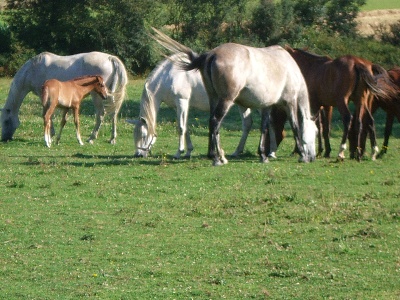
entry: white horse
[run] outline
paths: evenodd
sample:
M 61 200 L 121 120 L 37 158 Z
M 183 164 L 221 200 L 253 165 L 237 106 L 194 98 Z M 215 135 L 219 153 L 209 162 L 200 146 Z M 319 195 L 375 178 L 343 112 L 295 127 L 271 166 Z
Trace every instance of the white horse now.
M 23 100 L 30 91 L 40 97 L 42 86 L 47 79 L 56 79 L 62 81 L 66 81 L 78 77 L 88 75 L 98 75 L 102 76 L 110 94 L 105 101 L 97 93 L 93 92 L 91 94 L 95 109 L 96 117 L 96 122 L 88 142 L 92 143 L 97 137 L 99 129 L 106 113 L 112 114 L 112 130 L 110 143 L 115 144 L 117 134 L 116 130 L 117 116 L 125 97 L 126 87 L 128 80 L 127 73 L 124 65 L 117 57 L 105 53 L 97 52 L 84 53 L 68 56 L 59 56 L 48 52 L 44 52 L 27 61 L 16 74 L 11 84 L 10 90 L 5 104 L 2 110 L 1 117 L 2 134 L 1 141 L 7 141 L 12 139 L 15 132 L 20 123 L 18 113 Z M 52 132 L 54 135 L 54 128 Z
M 219 130 L 224 117 L 234 103 L 253 109 L 260 109 L 262 117 L 262 131 L 259 150 L 262 162 L 268 161 L 266 153 L 270 122 L 270 110 L 275 105 L 283 107 L 290 117 L 291 125 L 298 148 L 301 154 L 300 161 L 307 162 L 315 160 L 315 139 L 317 130 L 314 122 L 311 117 L 307 85 L 297 64 L 285 49 L 279 46 L 275 46 L 263 48 L 257 48 L 231 43 L 224 44 L 206 53 L 199 55 L 189 48 L 181 44 L 159 31 L 153 28 L 155 34 L 154 39 L 164 47 L 174 53 L 181 52 L 185 53 L 190 61 L 180 60 L 176 62 L 184 70 L 200 70 L 210 101 L 209 144 L 208 156 L 213 159 L 213 165 L 218 166 L 227 163 L 223 150 L 220 145 L 220 139 Z
M 178 53 L 162 61 L 151 73 L 146 80 L 141 97 L 139 119 L 135 120 L 126 120 L 127 122 L 135 125 L 133 136 L 136 150 L 135 157 L 147 157 L 149 150 L 156 140 L 156 126 L 157 116 L 160 106 L 163 102 L 168 106 L 176 109 L 177 115 L 177 126 L 179 137 L 179 143 L 177 151 L 173 158 L 180 158 L 185 149 L 185 141 L 187 151 L 184 157 L 190 157 L 193 147 L 187 125 L 189 111 L 189 107 L 197 109 L 201 111 L 209 111 L 209 100 L 199 72 L 184 72 L 173 63 L 174 60 L 181 60 L 185 59 L 186 55 L 182 53 Z M 242 118 L 242 136 L 238 145 L 232 156 L 238 156 L 243 151 L 246 140 L 252 125 L 251 110 L 239 106 L 239 110 Z

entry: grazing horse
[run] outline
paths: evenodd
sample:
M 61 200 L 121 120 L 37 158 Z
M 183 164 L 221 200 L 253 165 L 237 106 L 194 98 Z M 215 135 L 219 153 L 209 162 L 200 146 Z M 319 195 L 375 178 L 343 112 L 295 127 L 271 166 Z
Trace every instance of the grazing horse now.
M 97 138 L 98 132 L 106 112 L 112 116 L 112 130 L 110 143 L 115 144 L 117 134 L 116 130 L 117 116 L 125 96 L 125 92 L 128 81 L 127 73 L 123 64 L 117 57 L 105 53 L 97 52 L 84 53 L 68 56 L 59 56 L 48 52 L 44 52 L 27 61 L 16 74 L 11 84 L 9 93 L 1 114 L 1 123 L 2 131 L 1 140 L 6 141 L 11 140 L 20 122 L 18 116 L 20 107 L 26 95 L 31 92 L 40 97 L 42 86 L 46 80 L 53 78 L 62 81 L 66 81 L 78 77 L 88 75 L 97 75 L 102 76 L 109 91 L 108 99 L 105 102 L 97 93 L 93 92 L 92 97 L 94 104 L 96 116 L 96 122 L 88 142 L 92 143 Z
M 301 155 L 300 161 L 308 162 L 315 160 L 315 141 L 316 127 L 314 122 L 311 118 L 307 88 L 305 81 L 298 66 L 291 56 L 281 46 L 275 46 L 264 48 L 257 48 L 231 43 L 224 44 L 204 54 L 198 55 L 189 48 L 177 42 L 161 32 L 153 28 L 156 35 L 152 36 L 158 43 L 174 53 L 182 52 L 187 55 L 189 62 L 184 60 L 176 62 L 183 70 L 200 70 L 210 101 L 209 139 L 208 156 L 213 159 L 213 166 L 221 165 L 227 163 L 223 150 L 220 145 L 220 138 L 219 131 L 223 118 L 234 103 L 253 109 L 260 109 L 262 118 L 261 133 L 259 150 L 261 161 L 266 162 L 268 158 L 265 152 L 268 133 L 271 106 L 276 105 L 284 107 L 290 118 L 292 128 L 297 145 Z
M 343 56 L 335 59 L 324 56 L 316 55 L 303 50 L 296 49 L 286 46 L 286 49 L 298 64 L 302 72 L 307 83 L 309 93 L 311 110 L 314 115 L 321 113 L 321 106 L 326 113 L 320 115 L 323 122 L 325 146 L 326 150 L 325 157 L 329 157 L 330 146 L 329 142 L 330 120 L 332 113 L 332 106 L 336 106 L 341 114 L 344 128 L 340 147 L 338 155 L 338 159 L 344 159 L 344 152 L 347 140 L 352 124 L 352 114 L 349 109 L 348 105 L 349 101 L 353 101 L 355 105 L 354 129 L 357 134 L 357 146 L 356 153 L 350 153 L 352 158 L 354 154 L 359 160 L 362 155 L 361 143 L 362 121 L 365 115 L 371 121 L 370 131 L 371 135 L 374 136 L 374 121 L 368 104 L 370 100 L 374 96 L 386 99 L 390 96 L 382 86 L 377 84 L 373 76 L 376 73 L 380 73 L 384 76 L 387 76 L 386 71 L 381 67 L 365 59 L 350 55 Z M 378 149 L 375 142 L 373 149 L 373 157 L 377 155 Z
M 373 101 L 370 102 L 370 109 L 372 114 L 374 114 L 378 108 L 382 108 L 386 113 L 386 120 L 384 132 L 384 140 L 383 145 L 378 157 L 382 157 L 383 155 L 387 153 L 388 147 L 389 138 L 392 132 L 392 128 L 395 116 L 400 123 L 400 67 L 395 67 L 387 71 L 390 78 L 390 81 L 383 77 L 379 76 L 377 78 L 378 83 L 384 85 L 388 85 L 388 89 L 393 88 L 394 90 L 393 96 L 387 99 L 378 97 L 374 97 Z M 363 132 L 362 145 L 365 145 L 366 141 L 367 132 Z M 367 121 L 366 127 L 372 126 Z M 353 135 L 353 144 L 354 142 L 354 132 Z M 373 142 L 371 139 L 371 145 Z
M 63 109 L 60 130 L 56 141 L 58 145 L 60 139 L 62 130 L 66 123 L 68 110 L 72 108 L 74 115 L 74 121 L 76 129 L 76 136 L 80 145 L 83 145 L 80 134 L 79 111 L 81 102 L 90 92 L 94 91 L 104 99 L 106 99 L 108 95 L 108 90 L 101 76 L 96 76 L 88 75 L 63 82 L 53 79 L 47 80 L 42 87 L 42 99 L 44 126 L 44 137 L 47 148 L 51 146 L 51 136 L 50 132 L 52 120 L 52 116 L 56 108 L 58 107 Z
M 193 147 L 187 125 L 189 111 L 189 107 L 197 109 L 201 111 L 209 111 L 209 100 L 199 72 L 184 72 L 177 67 L 173 62 L 175 60 L 185 60 L 186 54 L 178 53 L 162 61 L 151 73 L 146 80 L 141 97 L 139 119 L 135 120 L 127 120 L 127 122 L 135 125 L 133 136 L 136 150 L 135 157 L 147 157 L 149 151 L 156 139 L 156 124 L 157 116 L 160 106 L 163 102 L 167 105 L 176 109 L 177 115 L 177 126 L 179 137 L 179 142 L 178 149 L 173 158 L 179 159 L 185 148 L 185 140 L 187 152 L 184 157 L 190 157 Z M 231 155 L 236 156 L 243 152 L 244 146 L 248 135 L 252 125 L 252 120 L 250 110 L 239 106 L 242 119 L 243 134 L 236 151 Z

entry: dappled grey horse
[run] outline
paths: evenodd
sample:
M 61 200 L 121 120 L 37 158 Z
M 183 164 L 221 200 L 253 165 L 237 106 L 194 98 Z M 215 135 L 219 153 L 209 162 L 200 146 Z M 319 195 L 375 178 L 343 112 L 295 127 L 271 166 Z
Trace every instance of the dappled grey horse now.
M 187 47 L 177 42 L 153 27 L 155 40 L 173 53 L 182 52 L 187 55 L 188 60 L 179 60 L 175 62 L 184 70 L 200 70 L 207 93 L 210 99 L 209 144 L 208 156 L 213 159 L 213 165 L 221 165 L 227 163 L 223 150 L 220 145 L 220 138 L 219 131 L 223 118 L 234 103 L 253 109 L 260 109 L 262 117 L 262 125 L 260 143 L 260 155 L 263 162 L 267 162 L 266 147 L 268 130 L 270 123 L 270 111 L 273 105 L 281 106 L 287 111 L 298 149 L 301 155 L 300 161 L 307 162 L 315 160 L 315 138 L 317 129 L 311 117 L 307 87 L 298 65 L 285 49 L 279 46 L 275 46 L 263 48 L 257 48 L 231 43 L 223 44 L 213 50 L 199 55 Z
M 91 75 L 99 75 L 103 77 L 109 92 L 108 100 L 103 100 L 96 92 L 91 93 L 95 109 L 96 117 L 96 122 L 93 130 L 88 142 L 92 143 L 97 138 L 98 132 L 106 112 L 112 115 L 112 130 L 110 143 L 115 144 L 117 134 L 116 130 L 117 116 L 125 97 L 126 87 L 128 80 L 127 73 L 124 65 L 117 57 L 105 53 L 97 52 L 84 53 L 68 56 L 59 56 L 48 52 L 44 52 L 27 61 L 14 76 L 6 102 L 1 113 L 1 121 L 2 131 L 1 140 L 6 141 L 11 140 L 16 130 L 20 123 L 18 116 L 21 104 L 28 93 L 31 92 L 40 97 L 42 86 L 47 79 L 56 79 L 62 81 L 66 81 L 80 76 Z M 54 135 L 54 128 L 52 132 Z

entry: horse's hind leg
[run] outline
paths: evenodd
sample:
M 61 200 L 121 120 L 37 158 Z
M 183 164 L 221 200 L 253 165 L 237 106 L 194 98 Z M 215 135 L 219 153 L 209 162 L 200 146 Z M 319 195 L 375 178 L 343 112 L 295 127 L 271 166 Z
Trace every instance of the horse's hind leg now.
M 105 113 L 104 108 L 101 97 L 96 94 L 97 95 L 92 95 L 92 99 L 94 104 L 95 110 L 95 125 L 91 134 L 88 140 L 87 141 L 88 143 L 93 144 L 94 140 L 97 139 L 99 129 L 104 119 L 104 115 Z
M 226 114 L 229 110 L 229 108 L 233 105 L 233 101 L 226 100 L 222 100 L 217 103 L 215 110 L 211 112 L 209 124 L 209 153 L 213 160 L 213 166 L 219 166 L 228 163 L 228 161 L 225 156 L 224 152 L 220 145 L 220 134 L 219 134 L 221 123 Z
M 387 112 L 386 119 L 384 134 L 384 140 L 382 148 L 378 156 L 376 157 L 381 158 L 382 158 L 385 153 L 386 155 L 388 148 L 388 144 L 389 138 L 392 132 L 392 130 L 394 119 L 394 114 L 391 112 Z
M 342 117 L 343 127 L 343 133 L 340 147 L 338 155 L 338 160 L 343 160 L 345 157 L 344 152 L 347 148 L 346 144 L 349 133 L 350 128 L 351 130 L 352 124 L 352 118 L 353 118 L 351 113 L 347 106 L 347 101 L 342 101 L 337 107 Z
M 62 109 L 61 120 L 59 133 L 56 139 L 56 144 L 60 144 L 59 143 L 61 136 L 62 131 L 66 123 L 67 119 L 68 108 L 64 108 Z

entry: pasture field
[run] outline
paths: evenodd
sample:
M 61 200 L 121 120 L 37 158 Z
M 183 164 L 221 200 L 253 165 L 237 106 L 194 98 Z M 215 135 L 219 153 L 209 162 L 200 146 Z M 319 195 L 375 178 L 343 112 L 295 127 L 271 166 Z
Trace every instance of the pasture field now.
M 174 111 L 163 106 L 159 117 L 158 138 L 150 159 L 133 158 L 132 127 L 122 120 L 137 116 L 143 80 L 130 80 L 128 98 L 122 109 L 116 146 L 108 144 L 110 123 L 106 122 L 95 145 L 78 146 L 71 116 L 64 130 L 60 145 L 54 145 L 49 149 L 44 146 L 41 110 L 38 98 L 30 94 L 21 107 L 21 125 L 10 143 L 0 143 L 0 299 L 400 299 L 400 293 L 400 130 L 396 122 L 388 153 L 382 160 L 372 161 L 367 158 L 360 163 L 350 160 L 339 163 L 332 159 L 319 158 L 313 163 L 300 165 L 295 157 L 288 156 L 294 144 L 290 132 L 278 151 L 278 159 L 262 165 L 256 153 L 259 136 L 259 117 L 255 114 L 254 128 L 249 136 L 245 154 L 222 167 L 213 167 L 205 155 L 207 150 L 207 114 L 193 111 L 189 121 L 195 147 L 192 158 L 187 160 L 172 160 L 177 146 Z M 221 136 L 222 145 L 228 153 L 234 151 L 241 134 L 239 116 L 234 106 L 223 124 Z M 89 137 L 94 121 L 91 100 L 86 99 L 82 107 L 81 128 L 82 137 Z M 335 114 L 332 136 L 333 156 L 337 153 L 341 131 L 340 118 Z M 4 104 L 10 80 L 0 78 L 0 108 Z M 382 140 L 384 116 L 380 113 L 376 114 L 379 144 Z M 56 130 L 60 120 L 56 117 Z
M 368 10 L 387 9 L 400 9 L 400 4 L 398 0 L 367 0 L 365 5 L 363 7 L 362 5 L 362 10 Z

